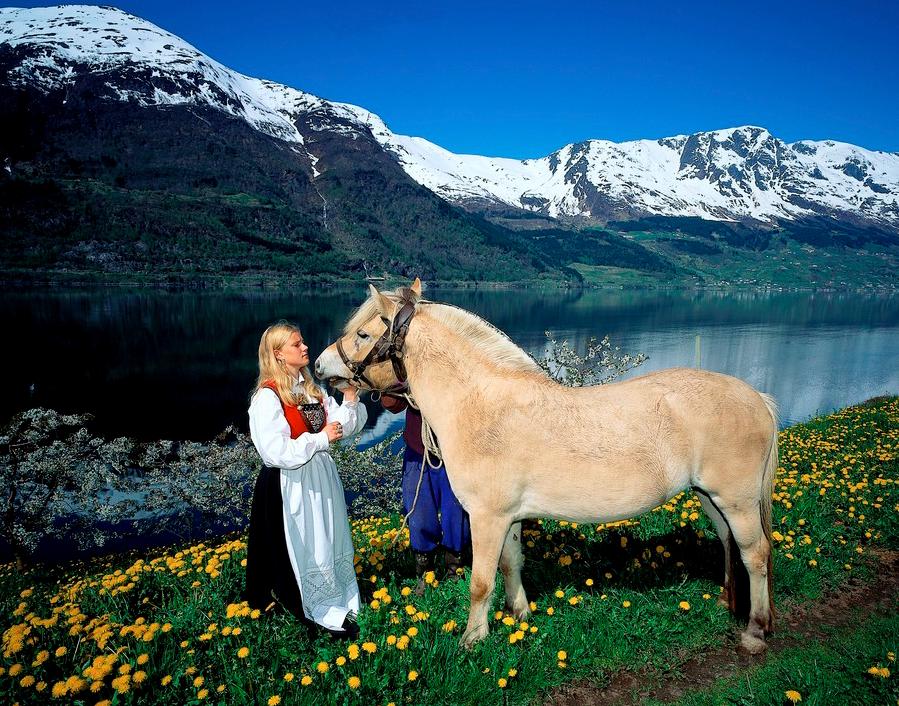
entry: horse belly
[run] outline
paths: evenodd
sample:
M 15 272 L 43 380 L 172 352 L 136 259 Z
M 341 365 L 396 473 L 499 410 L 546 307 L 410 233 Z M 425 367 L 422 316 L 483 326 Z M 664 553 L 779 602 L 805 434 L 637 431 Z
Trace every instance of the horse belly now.
M 644 470 L 620 468 L 614 472 L 592 473 L 588 469 L 567 471 L 564 475 L 556 471 L 543 482 L 533 482 L 525 486 L 521 503 L 522 517 L 550 517 L 578 522 L 606 522 L 630 518 L 648 511 L 661 504 L 684 488 L 672 488 L 654 474 L 647 474 Z

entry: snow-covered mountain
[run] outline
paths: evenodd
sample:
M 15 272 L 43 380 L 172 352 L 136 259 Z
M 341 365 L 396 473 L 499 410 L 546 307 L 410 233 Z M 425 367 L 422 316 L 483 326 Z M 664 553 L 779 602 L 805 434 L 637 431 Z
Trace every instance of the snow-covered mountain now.
M 454 154 L 422 138 L 394 134 L 379 117 L 362 108 L 334 102 L 273 82 L 245 76 L 225 67 L 177 37 L 144 20 L 113 8 L 71 5 L 45 8 L 0 10 L 0 48 L 12 53 L 4 83 L 58 93 L 87 73 L 97 81 L 97 100 L 128 102 L 141 106 L 205 106 L 243 119 L 260 132 L 286 142 L 310 168 L 313 180 L 329 168 L 308 137 L 309 131 L 339 133 L 346 138 L 371 137 L 415 180 L 446 200 L 473 210 L 511 207 L 562 219 L 624 220 L 653 215 L 676 216 L 766 224 L 824 216 L 899 232 L 899 155 L 827 140 L 785 143 L 759 127 L 747 126 L 660 139 L 615 143 L 598 139 L 570 145 L 539 159 L 523 160 Z

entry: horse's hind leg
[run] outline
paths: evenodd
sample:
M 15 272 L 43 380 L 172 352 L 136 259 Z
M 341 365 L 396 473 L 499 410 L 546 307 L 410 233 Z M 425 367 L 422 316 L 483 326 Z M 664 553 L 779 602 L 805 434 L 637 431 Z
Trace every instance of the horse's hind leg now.
M 523 564 L 523 557 L 521 547 L 521 522 L 514 522 L 506 534 L 500 558 L 500 565 L 504 578 L 506 600 L 505 604 L 506 610 L 510 612 L 520 620 L 526 619 L 530 612 L 526 595 L 521 582 L 521 568 Z
M 506 535 L 509 529 L 510 520 L 485 513 L 470 513 L 470 519 L 472 539 L 472 568 L 470 584 L 470 593 L 471 603 L 467 626 L 460 643 L 465 647 L 470 647 L 488 634 L 488 610 L 494 587 L 498 562 Z
M 769 574 L 771 554 L 771 546 L 764 531 L 757 502 L 747 507 L 727 511 L 727 519 L 749 576 L 750 609 L 747 627 L 741 637 L 741 643 L 751 653 L 756 654 L 766 650 L 765 633 L 773 630 L 773 614 L 769 586 Z
M 719 597 L 718 602 L 725 607 L 732 607 L 731 594 L 733 577 L 731 575 L 731 546 L 730 529 L 724 517 L 708 496 L 704 492 L 696 491 L 705 512 L 712 522 L 724 549 L 724 591 Z

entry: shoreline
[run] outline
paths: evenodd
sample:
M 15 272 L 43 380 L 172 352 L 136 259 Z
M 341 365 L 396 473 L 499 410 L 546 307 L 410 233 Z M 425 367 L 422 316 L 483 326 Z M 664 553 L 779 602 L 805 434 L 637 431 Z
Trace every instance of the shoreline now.
M 189 291 L 227 292 L 231 291 L 262 292 L 277 291 L 286 287 L 297 287 L 312 291 L 335 289 L 344 290 L 366 286 L 370 283 L 363 277 L 357 278 L 335 279 L 323 282 L 319 279 L 264 274 L 233 278 L 216 275 L 205 276 L 174 274 L 156 277 L 130 276 L 111 276 L 89 272 L 43 273 L 29 277 L 19 277 L 12 273 L 0 271 L 0 286 L 26 291 L 38 291 L 62 288 L 76 290 L 83 289 Z M 745 291 L 786 293 L 799 292 L 850 292 L 880 294 L 899 293 L 899 283 L 891 285 L 881 283 L 839 286 L 789 286 L 770 283 L 751 283 L 653 282 L 649 277 L 647 282 L 641 284 L 610 282 L 606 283 L 551 280 L 482 281 L 466 280 L 422 280 L 424 285 L 429 289 L 506 291 L 525 290 L 560 290 L 583 291 L 605 290 L 628 291 Z M 390 275 L 383 281 L 371 283 L 381 290 L 392 289 L 407 284 L 406 278 Z

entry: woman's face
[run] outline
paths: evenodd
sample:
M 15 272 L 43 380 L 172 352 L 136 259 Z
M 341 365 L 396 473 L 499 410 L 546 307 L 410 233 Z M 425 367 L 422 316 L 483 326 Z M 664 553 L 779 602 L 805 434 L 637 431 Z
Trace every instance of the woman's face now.
M 293 332 L 286 344 L 279 350 L 275 352 L 276 358 L 283 361 L 287 367 L 297 371 L 309 364 L 308 348 L 305 344 L 300 334 Z

